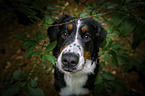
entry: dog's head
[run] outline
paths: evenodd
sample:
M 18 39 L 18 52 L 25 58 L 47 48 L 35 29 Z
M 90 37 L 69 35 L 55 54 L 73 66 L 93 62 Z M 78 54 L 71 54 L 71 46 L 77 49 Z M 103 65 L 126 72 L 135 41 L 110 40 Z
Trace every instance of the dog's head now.
M 95 61 L 97 59 L 99 48 L 99 46 L 103 41 L 106 37 L 106 32 L 99 23 L 91 18 L 89 18 L 74 20 L 75 18 L 68 15 L 63 15 L 60 19 L 54 22 L 53 25 L 56 25 L 57 23 L 57 26 L 52 26 L 48 28 L 48 34 L 51 42 L 52 41 L 57 40 L 57 45 L 54 49 L 53 53 L 56 58 L 57 58 L 57 62 L 56 66 L 63 72 L 66 73 L 77 72 L 83 70 L 84 66 L 86 66 L 87 63 L 91 63 Z M 68 22 L 71 20 L 73 20 L 72 22 Z

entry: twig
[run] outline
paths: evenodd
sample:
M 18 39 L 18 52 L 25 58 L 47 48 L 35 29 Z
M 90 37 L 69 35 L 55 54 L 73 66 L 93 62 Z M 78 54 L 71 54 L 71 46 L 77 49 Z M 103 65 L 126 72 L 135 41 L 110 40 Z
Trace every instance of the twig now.
M 32 69 L 29 74 L 33 74 L 31 73 L 33 73 L 35 68 L 37 64 L 35 63 Z M 28 76 L 28 80 L 31 78 L 30 75 Z
M 36 66 L 36 63 L 35 63 L 31 71 L 29 72 L 33 73 Z
M 64 5 L 64 6 L 61 11 L 60 13 L 63 14 L 63 13 L 65 9 L 70 3 L 68 2 L 67 1 Z M 70 2 L 71 2 L 71 1 L 70 0 Z
M 90 16 L 86 17 L 79 18 L 71 20 L 70 21 L 59 24 L 52 25 L 48 25 L 49 27 L 52 26 L 60 26 L 67 23 L 71 23 L 71 22 L 83 19 L 93 17 L 105 15 L 113 12 L 109 12 L 107 13 L 103 13 Z

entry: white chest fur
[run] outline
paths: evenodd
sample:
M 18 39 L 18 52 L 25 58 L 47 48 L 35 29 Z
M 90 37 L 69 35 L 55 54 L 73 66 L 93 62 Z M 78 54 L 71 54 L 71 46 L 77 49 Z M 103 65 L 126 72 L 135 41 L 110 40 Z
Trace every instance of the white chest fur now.
M 86 83 L 88 79 L 88 74 L 91 74 L 89 73 L 93 74 L 93 71 L 96 65 L 94 64 L 96 63 L 92 63 L 91 60 L 86 60 L 86 63 L 82 71 L 70 74 L 66 74 L 64 75 L 64 79 L 66 83 L 66 87 L 62 88 L 60 92 L 60 95 L 62 96 L 77 95 L 84 95 L 88 93 L 90 91 L 86 88 L 83 88 L 83 87 Z
M 77 95 L 83 95 L 88 93 L 90 91 L 87 89 L 83 88 L 83 87 L 85 84 L 88 78 L 86 74 L 68 74 L 70 75 L 66 74 L 64 77 L 65 81 L 66 81 L 66 85 L 67 85 L 65 88 L 61 89 L 61 91 L 60 95 L 62 96 Z

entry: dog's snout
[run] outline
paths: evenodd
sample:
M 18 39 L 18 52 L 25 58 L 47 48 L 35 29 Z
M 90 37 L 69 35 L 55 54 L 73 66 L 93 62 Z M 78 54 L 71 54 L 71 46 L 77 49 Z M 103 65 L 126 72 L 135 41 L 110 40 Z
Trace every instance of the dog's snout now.
M 71 67 L 73 67 L 77 65 L 79 60 L 79 56 L 73 53 L 66 53 L 64 54 L 63 54 L 62 58 L 62 62 L 64 66 Z

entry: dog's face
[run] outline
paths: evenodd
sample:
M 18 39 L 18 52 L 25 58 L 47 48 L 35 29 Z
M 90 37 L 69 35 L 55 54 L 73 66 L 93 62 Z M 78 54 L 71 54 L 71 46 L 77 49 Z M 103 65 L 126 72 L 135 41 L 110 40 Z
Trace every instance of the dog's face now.
M 93 63 L 97 57 L 99 48 L 99 44 L 105 39 L 106 35 L 106 33 L 99 23 L 91 18 L 84 19 L 78 20 L 71 22 L 68 22 L 68 21 L 75 18 L 65 15 L 63 17 L 54 23 L 54 25 L 56 24 L 60 24 L 66 22 L 67 22 L 69 23 L 66 23 L 62 25 L 50 27 L 48 30 L 48 32 L 51 41 L 57 40 L 57 45 L 53 52 L 54 54 L 57 58 L 57 63 L 56 65 L 60 70 L 61 71 L 65 73 L 75 73 L 80 71 L 84 69 L 89 60 L 89 63 Z

